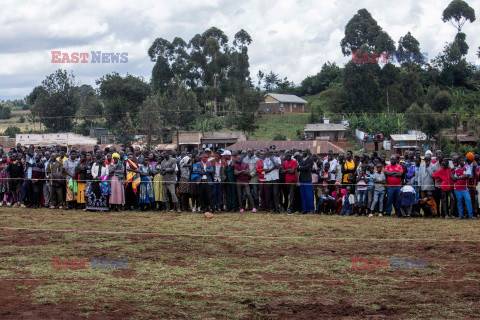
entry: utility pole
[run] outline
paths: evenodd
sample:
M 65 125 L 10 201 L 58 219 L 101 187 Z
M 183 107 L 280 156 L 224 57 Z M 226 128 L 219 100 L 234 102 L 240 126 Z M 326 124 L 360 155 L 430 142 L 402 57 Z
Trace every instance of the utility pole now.
M 176 117 L 176 129 L 177 143 L 177 147 L 176 145 L 177 152 L 180 152 L 179 135 L 179 107 L 177 104 L 176 109 L 176 113 L 175 111 Z
M 455 151 L 458 155 L 458 144 L 457 127 L 457 115 L 454 111 L 453 115 L 454 117 L 454 124 L 455 140 Z
M 214 106 L 214 115 L 217 115 L 217 100 L 216 93 L 215 91 Z M 213 76 L 214 88 L 216 88 L 216 80 L 218 75 L 216 72 Z

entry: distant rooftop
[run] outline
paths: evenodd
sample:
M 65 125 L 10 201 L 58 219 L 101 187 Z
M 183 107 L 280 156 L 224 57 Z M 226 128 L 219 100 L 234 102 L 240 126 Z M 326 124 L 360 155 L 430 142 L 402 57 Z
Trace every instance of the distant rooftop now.
M 305 131 L 346 131 L 345 126 L 344 124 L 324 123 L 319 123 L 315 124 L 307 124 L 306 127 Z
M 305 100 L 295 95 L 282 94 L 272 93 L 267 93 L 266 96 L 270 96 L 280 102 L 291 103 L 302 103 L 306 104 L 309 103 Z

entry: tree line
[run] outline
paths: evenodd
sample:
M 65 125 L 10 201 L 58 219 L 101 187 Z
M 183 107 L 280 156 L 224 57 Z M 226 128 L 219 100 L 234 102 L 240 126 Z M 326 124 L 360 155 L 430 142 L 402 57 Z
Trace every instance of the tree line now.
M 121 76 L 117 73 L 107 74 L 96 81 L 97 87 L 76 84 L 74 75 L 60 69 L 47 77 L 26 97 L 26 105 L 31 111 L 30 121 L 42 123 L 49 132 L 77 130 L 84 133 L 91 126 L 104 126 L 127 143 L 135 133 L 147 134 L 152 142 L 163 141 L 168 128 L 187 130 L 204 128 L 219 115 L 224 119 L 221 125 L 252 133 L 256 129 L 255 114 L 265 92 L 290 93 L 306 97 L 310 104 L 312 122 L 318 120 L 322 114 L 343 115 L 363 113 L 405 113 L 404 119 L 417 112 L 424 114 L 444 113 L 454 110 L 461 112 L 478 111 L 478 94 L 480 82 L 480 71 L 465 59 L 469 49 L 462 28 L 465 22 L 475 22 L 475 11 L 463 0 L 453 0 L 444 11 L 441 20 L 454 26 L 457 32 L 451 42 L 445 44 L 444 50 L 431 60 L 409 59 L 398 66 L 390 62 L 382 66 L 377 63 L 355 63 L 350 61 L 342 67 L 327 61 L 316 75 L 306 77 L 299 86 L 273 72 L 258 71 L 256 83 L 251 79 L 248 49 L 253 40 L 245 30 L 238 31 L 231 40 L 223 31 L 215 27 L 193 36 L 188 42 L 177 36 L 171 41 L 160 37 L 154 40 L 147 52 L 153 64 L 150 83 L 134 75 Z M 345 26 L 345 35 L 340 44 L 341 53 L 348 57 L 359 51 L 368 55 L 383 52 L 407 56 L 418 56 L 421 52 L 420 43 L 409 31 L 395 43 L 366 9 L 360 9 Z M 449 120 L 436 115 L 433 120 L 407 121 L 406 127 L 425 130 L 430 137 L 438 136 L 438 128 L 451 125 Z M 384 129 L 392 128 L 385 121 Z

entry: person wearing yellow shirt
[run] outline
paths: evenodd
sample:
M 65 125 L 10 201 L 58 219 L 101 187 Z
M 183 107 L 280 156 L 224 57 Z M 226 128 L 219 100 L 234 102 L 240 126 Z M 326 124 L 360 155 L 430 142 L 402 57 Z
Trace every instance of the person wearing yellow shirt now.
M 355 162 L 353 161 L 352 156 L 353 156 L 352 151 L 347 151 L 346 155 L 345 156 L 345 162 L 342 166 L 341 171 L 342 169 L 342 184 L 345 185 L 351 185 L 356 183 L 356 172 L 357 166 Z

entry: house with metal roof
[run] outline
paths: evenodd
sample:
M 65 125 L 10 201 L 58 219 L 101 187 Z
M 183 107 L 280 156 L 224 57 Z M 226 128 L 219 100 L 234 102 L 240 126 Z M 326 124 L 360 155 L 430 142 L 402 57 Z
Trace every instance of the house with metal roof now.
M 270 93 L 265 94 L 265 101 L 260 104 L 259 111 L 261 113 L 281 113 L 279 114 L 288 113 L 303 113 L 307 111 L 307 101 L 295 95 L 284 94 Z
M 344 124 L 324 123 L 317 123 L 315 124 L 307 124 L 304 131 L 305 133 L 306 139 L 311 140 L 323 140 L 336 142 L 345 140 L 345 133 L 346 129 Z

